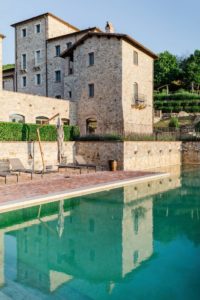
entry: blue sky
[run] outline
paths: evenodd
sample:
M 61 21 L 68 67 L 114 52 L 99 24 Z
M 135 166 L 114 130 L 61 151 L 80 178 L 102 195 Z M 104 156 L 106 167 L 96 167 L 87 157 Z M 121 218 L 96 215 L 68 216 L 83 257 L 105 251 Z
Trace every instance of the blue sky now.
M 180 56 L 189 54 L 196 49 L 200 49 L 199 24 L 200 0 L 103 0 L 98 1 L 90 0 L 75 0 L 71 1 L 67 0 L 0 0 L 0 32 L 7 36 L 4 42 L 3 64 L 14 62 L 14 31 L 9 25 L 13 23 L 45 12 L 51 12 L 61 18 L 81 29 L 94 26 L 104 29 L 106 21 L 111 21 L 114 25 L 117 32 L 128 34 L 155 52 L 158 53 L 167 49 L 171 52 Z

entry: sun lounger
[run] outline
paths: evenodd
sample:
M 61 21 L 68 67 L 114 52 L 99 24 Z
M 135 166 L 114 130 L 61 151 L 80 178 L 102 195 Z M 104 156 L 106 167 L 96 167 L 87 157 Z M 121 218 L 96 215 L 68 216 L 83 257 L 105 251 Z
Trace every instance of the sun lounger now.
M 84 158 L 80 155 L 76 155 L 75 158 L 75 160 L 78 166 L 87 168 L 87 170 L 90 168 L 94 169 L 96 173 L 97 169 L 97 165 L 93 164 L 87 163 Z
M 3 161 L 0 161 L 0 177 L 3 177 L 5 181 L 5 185 L 7 182 L 7 177 L 16 176 L 17 181 L 18 183 L 18 174 L 14 173 L 11 172 L 10 167 L 9 161 L 5 160 L 1 160 Z
M 33 174 L 38 174 L 42 176 L 45 174 L 48 174 L 57 172 L 57 170 L 53 170 L 52 167 L 53 166 L 47 166 L 45 171 L 41 170 L 34 170 L 25 168 L 23 164 L 20 159 L 16 158 L 11 158 L 13 159 L 9 159 L 11 167 L 12 167 L 12 171 L 17 172 L 18 172 L 20 176 L 20 173 L 26 173 L 31 174 L 31 179 L 33 178 Z
M 26 173 L 31 174 L 31 178 L 32 180 L 34 171 L 31 169 L 29 169 L 25 168 L 20 159 L 16 158 L 13 158 L 9 159 L 9 160 L 11 167 L 12 171 L 15 172 L 19 173 L 20 176 L 20 173 Z

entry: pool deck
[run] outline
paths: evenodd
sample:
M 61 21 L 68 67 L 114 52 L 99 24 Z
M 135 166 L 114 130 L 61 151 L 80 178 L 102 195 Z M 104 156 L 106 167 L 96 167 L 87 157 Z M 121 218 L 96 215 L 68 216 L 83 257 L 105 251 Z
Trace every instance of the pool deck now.
M 71 174 L 68 178 L 67 174 L 53 174 L 44 176 L 44 178 L 38 177 L 32 181 L 30 179 L 27 174 L 20 176 L 20 182 L 17 184 L 13 182 L 7 185 L 3 184 L 0 185 L 0 213 L 7 211 L 46 203 L 79 196 L 91 193 L 93 193 L 120 187 L 134 183 L 162 178 L 169 176 L 169 173 L 159 173 L 136 171 L 122 171 L 112 172 L 104 171 L 106 172 L 101 172 L 78 175 Z

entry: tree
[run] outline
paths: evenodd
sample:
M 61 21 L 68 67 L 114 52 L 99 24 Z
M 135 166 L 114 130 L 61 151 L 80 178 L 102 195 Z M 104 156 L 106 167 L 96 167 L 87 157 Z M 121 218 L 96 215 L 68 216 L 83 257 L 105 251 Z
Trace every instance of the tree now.
M 179 64 L 177 57 L 167 51 L 166 51 L 159 54 L 159 59 L 155 61 L 154 68 L 155 75 L 154 76 L 154 83 L 156 88 L 160 87 L 160 86 L 169 84 L 173 81 L 178 80 L 179 78 L 180 71 Z
M 183 76 L 186 86 L 189 87 L 194 91 L 195 87 L 198 91 L 199 90 L 200 84 L 200 50 L 195 50 L 193 55 L 192 53 L 188 58 L 187 58 L 182 61 Z

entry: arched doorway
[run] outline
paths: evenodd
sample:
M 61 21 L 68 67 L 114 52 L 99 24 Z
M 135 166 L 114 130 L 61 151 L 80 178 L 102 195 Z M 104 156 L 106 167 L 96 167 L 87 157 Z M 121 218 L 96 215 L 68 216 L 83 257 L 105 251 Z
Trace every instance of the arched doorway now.
M 86 121 L 86 134 L 95 134 L 97 129 L 97 120 L 94 118 L 88 118 Z

